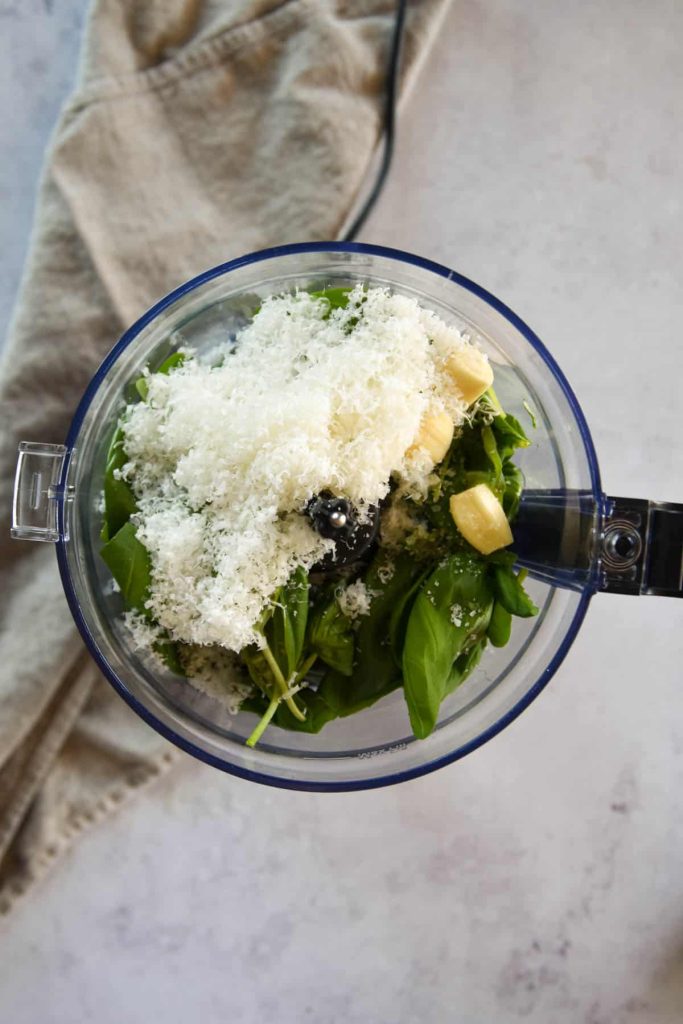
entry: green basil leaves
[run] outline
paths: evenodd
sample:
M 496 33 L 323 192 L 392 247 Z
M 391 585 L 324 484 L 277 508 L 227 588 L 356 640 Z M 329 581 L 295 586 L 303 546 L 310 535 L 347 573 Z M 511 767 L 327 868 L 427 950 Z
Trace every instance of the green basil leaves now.
M 241 707 L 260 716 L 247 744 L 256 744 L 270 723 L 286 729 L 315 733 L 332 720 L 356 714 L 402 686 L 413 735 L 423 739 L 435 730 L 443 701 L 473 672 L 487 646 L 504 647 L 510 640 L 513 616 L 531 617 L 539 611 L 524 589 L 524 573 L 514 571 L 514 555 L 507 551 L 484 557 L 472 548 L 455 526 L 449 508 L 450 496 L 477 484 L 486 484 L 497 496 L 509 521 L 515 519 L 525 479 L 512 458 L 530 443 L 519 421 L 505 412 L 491 389 L 456 430 L 450 450 L 428 479 L 428 495 L 403 496 L 410 526 L 400 549 L 390 549 L 380 541 L 372 561 L 359 575 L 370 601 L 367 613 L 352 620 L 343 612 L 334 583 L 318 585 L 300 565 L 285 584 L 275 592 L 255 628 L 259 641 L 239 653 L 254 690 Z M 155 625 L 148 607 L 152 574 L 151 557 L 136 535 L 135 515 L 138 510 L 134 490 L 121 476 L 127 461 L 124 426 L 120 421 L 110 443 L 105 470 L 101 555 L 119 586 L 124 604 Z M 317 315 L 340 320 L 350 333 L 363 317 L 363 296 L 346 314 L 351 287 L 333 287 L 310 293 L 321 301 Z M 182 674 L 184 647 L 159 630 L 155 649 L 172 671 Z M 186 354 L 176 351 L 153 372 L 167 374 L 182 365 Z M 149 401 L 151 376 L 146 372 L 133 385 L 142 402 Z M 401 480 L 397 474 L 390 482 L 391 494 L 401 494 Z
M 450 690 L 449 684 L 454 664 L 463 651 L 467 641 L 477 642 L 485 632 L 492 613 L 493 600 L 484 560 L 476 560 L 468 555 L 455 554 L 444 560 L 427 579 L 416 598 L 408 620 L 402 657 L 404 690 L 413 732 L 420 739 L 432 733 L 437 720 L 441 703 Z
M 120 589 L 122 597 L 127 607 L 143 613 L 148 596 L 151 576 L 151 565 L 148 552 L 136 536 L 135 526 L 128 521 L 101 549 L 101 556 L 109 568 Z

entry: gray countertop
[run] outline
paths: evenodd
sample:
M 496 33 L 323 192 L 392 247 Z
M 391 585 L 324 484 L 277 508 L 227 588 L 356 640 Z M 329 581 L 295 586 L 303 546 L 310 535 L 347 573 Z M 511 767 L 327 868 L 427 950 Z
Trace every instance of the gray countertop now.
M 676 1024 L 683 1014 L 683 730 L 680 687 L 683 658 L 683 602 L 601 596 L 595 599 L 573 649 L 547 690 L 512 727 L 467 759 L 426 778 L 386 790 L 329 796 L 271 790 L 222 775 L 187 759 L 165 780 L 88 836 L 21 902 L 3 927 L 5 942 L 0 965 L 1 1018 L 14 1024 L 148 1024 L 153 1021 L 403 1024 L 529 1021 L 535 1024 Z M 682 6 L 669 0 L 533 4 L 456 1 L 402 114 L 395 169 L 362 238 L 412 250 L 451 266 L 495 292 L 538 332 L 570 378 L 591 424 L 608 493 L 683 501 L 680 383 L 682 375 L 683 255 Z M 2 230 L 0 320 L 5 323 L 19 278 L 42 152 L 73 73 L 84 0 L 0 2 L 1 91 L 0 172 Z

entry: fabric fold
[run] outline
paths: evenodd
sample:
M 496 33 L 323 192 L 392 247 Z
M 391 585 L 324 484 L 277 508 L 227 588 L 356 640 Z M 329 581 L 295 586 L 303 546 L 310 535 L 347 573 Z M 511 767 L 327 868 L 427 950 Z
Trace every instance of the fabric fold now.
M 21 440 L 63 442 L 77 403 L 98 365 L 124 329 L 165 293 L 210 266 L 273 244 L 335 238 L 361 190 L 381 133 L 382 93 L 395 4 L 381 0 L 96 0 L 89 15 L 77 88 L 59 120 L 43 173 L 30 253 L 0 374 L 0 497 L 6 509 L 11 503 L 17 443 Z M 182 756 L 129 710 L 103 679 L 82 646 L 65 601 L 52 549 L 10 541 L 6 530 L 0 540 L 0 913 L 72 843 L 73 839 Z M 408 8 L 403 87 L 432 39 L 448 0 L 412 0 Z

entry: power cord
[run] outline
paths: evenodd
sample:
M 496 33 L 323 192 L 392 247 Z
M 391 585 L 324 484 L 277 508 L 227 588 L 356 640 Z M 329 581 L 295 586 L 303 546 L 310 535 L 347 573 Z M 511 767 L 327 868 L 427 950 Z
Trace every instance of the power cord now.
M 343 241 L 353 241 L 361 229 L 378 198 L 384 185 L 391 165 L 394 149 L 396 110 L 401 56 L 407 7 L 407 0 L 397 0 L 395 20 L 390 47 L 386 78 L 383 141 L 383 149 L 381 161 L 373 186 L 362 207 L 342 237 Z

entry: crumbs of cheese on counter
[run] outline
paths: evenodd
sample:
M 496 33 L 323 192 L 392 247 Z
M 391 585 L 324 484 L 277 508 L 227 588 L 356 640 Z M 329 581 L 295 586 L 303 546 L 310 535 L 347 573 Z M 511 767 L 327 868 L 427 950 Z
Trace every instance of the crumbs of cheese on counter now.
M 147 611 L 173 639 L 200 645 L 218 644 L 235 652 L 261 639 L 254 626 L 277 588 L 285 583 L 296 566 L 313 567 L 334 544 L 316 534 L 303 510 L 310 499 L 326 489 L 361 506 L 378 504 L 388 493 L 391 474 L 415 482 L 416 467 L 405 457 L 426 413 L 447 411 L 458 426 L 468 410 L 445 368 L 447 354 L 467 343 L 460 332 L 411 299 L 382 288 L 353 289 L 347 308 L 330 310 L 328 301 L 303 292 L 266 298 L 251 323 L 219 351 L 220 359 L 211 364 L 191 355 L 169 373 L 146 376 L 147 399 L 126 408 L 122 424 L 128 461 L 121 474 L 134 490 L 139 511 L 131 518 L 151 560 L 151 583 Z
M 365 583 L 360 579 L 340 590 L 337 594 L 337 600 L 342 611 L 349 619 L 354 620 L 362 616 L 369 614 L 373 597 L 375 593 L 367 588 Z

